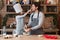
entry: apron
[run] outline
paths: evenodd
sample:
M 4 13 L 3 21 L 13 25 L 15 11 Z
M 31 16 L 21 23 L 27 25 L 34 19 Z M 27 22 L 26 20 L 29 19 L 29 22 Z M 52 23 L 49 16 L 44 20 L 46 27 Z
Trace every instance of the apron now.
M 38 18 L 33 18 L 34 14 L 33 12 L 33 15 L 31 17 L 31 22 L 30 26 L 33 27 L 37 25 L 38 25 L 39 21 L 39 11 L 37 17 Z M 38 28 L 40 29 L 33 30 L 32 29 L 30 34 L 33 35 L 38 35 L 43 33 L 42 28 Z

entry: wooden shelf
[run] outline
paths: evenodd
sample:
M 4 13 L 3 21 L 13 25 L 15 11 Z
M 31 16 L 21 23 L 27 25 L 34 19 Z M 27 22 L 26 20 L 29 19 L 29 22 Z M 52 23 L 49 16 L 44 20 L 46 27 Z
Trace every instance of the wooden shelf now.
M 10 14 L 14 13 L 13 14 L 16 12 L 5 12 L 9 14 L 12 13 Z
M 43 8 L 44 14 L 58 14 L 58 4 L 55 5 L 51 4 L 41 4 L 41 5 Z M 49 7 L 50 6 L 52 7 L 56 6 L 57 8 L 57 12 L 46 12 L 48 6 Z M 15 12 L 6 12 L 9 14 L 15 14 Z M 31 6 L 31 4 L 27 5 L 24 4 L 24 5 L 21 6 Z M 8 6 L 14 6 L 11 4 L 7 5 L 9 4 L 5 4 Z
M 20 6 L 31 6 L 31 4 L 28 5 L 26 4 Z M 8 4 L 10 5 L 6 4 L 6 6 L 13 6 L 13 4 Z
M 43 7 L 43 11 L 45 12 L 42 13 L 47 14 L 58 14 L 59 16 L 60 12 L 60 0 L 57 2 L 59 3 L 55 5 L 51 4 L 42 3 L 42 1 L 46 1 L 44 0 L 39 0 L 41 1 L 41 6 Z M 1 13 L 2 17 L 5 17 L 6 14 L 12 14 L 14 15 L 12 16 L 16 16 L 14 14 L 18 15 L 16 14 L 20 14 L 19 13 L 13 12 L 7 12 L 6 9 L 8 7 L 4 7 Z M 57 12 L 47 12 L 46 10 L 48 6 L 52 6 L 50 7 L 56 6 Z M 4 0 L 4 6 L 13 6 L 12 4 L 8 4 L 10 5 L 6 4 L 6 0 Z M 26 4 L 21 6 L 29 6 L 27 7 L 31 6 L 31 4 L 27 5 Z M 34 0 L 30 0 L 33 1 L 34 3 Z M 59 7 L 59 8 L 58 9 L 58 7 Z M 26 7 L 26 9 L 27 9 L 27 8 Z
M 58 12 L 42 12 L 45 14 L 58 14 Z M 21 13 L 11 12 L 5 12 L 8 14 L 19 14 Z
M 5 12 L 8 14 L 19 14 L 21 13 L 11 12 Z
M 47 4 L 43 3 L 45 4 L 40 4 L 41 7 L 43 7 L 42 10 L 44 14 L 58 14 L 59 13 L 58 8 L 60 5 L 56 4 L 52 5 L 54 4 Z M 46 7 L 53 7 L 53 10 L 55 6 L 57 11 L 55 12 L 47 12 L 47 10 L 48 8 Z M 30 8 L 31 4 L 27 5 L 25 4 L 21 6 L 26 10 L 27 8 L 24 7 L 28 6 L 28 8 Z M 17 15 L 18 14 L 19 16 L 19 13 L 13 12 L 7 12 L 6 10 L 6 14 L 16 14 Z M 12 4 L 8 4 L 10 5 L 6 4 L 6 7 L 13 6 Z M 42 0 L 40 0 L 40 1 L 41 1 Z M 28 9 L 28 10 L 29 10 L 30 9 Z M 29 15 L 30 15 L 30 14 L 29 13 Z
M 40 6 L 44 6 L 44 4 L 40 4 Z
M 45 14 L 58 14 L 58 12 L 45 12 Z
M 58 6 L 58 4 L 54 5 L 55 4 L 41 4 L 41 6 L 45 6 L 43 5 L 50 6 Z M 28 4 L 24 4 L 21 6 L 31 6 L 31 4 L 27 5 Z M 8 4 L 10 5 L 6 4 L 8 6 L 13 6 L 13 4 Z
M 55 32 L 60 30 L 56 28 L 57 29 L 43 29 L 43 31 L 48 32 Z
M 6 4 L 6 6 L 14 6 L 11 4 Z
M 46 6 L 58 6 L 58 4 L 55 5 L 51 4 L 46 4 Z
M 11 32 L 15 29 L 6 29 L 7 32 Z M 3 29 L 0 29 L 1 32 Z

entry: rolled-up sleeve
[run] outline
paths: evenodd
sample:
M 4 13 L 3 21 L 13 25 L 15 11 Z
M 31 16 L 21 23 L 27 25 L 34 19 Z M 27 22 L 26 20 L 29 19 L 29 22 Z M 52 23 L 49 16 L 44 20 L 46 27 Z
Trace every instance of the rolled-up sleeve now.
M 44 19 L 44 15 L 41 11 L 39 14 L 39 20 L 38 25 L 35 26 L 30 29 L 33 30 L 40 28 L 42 26 Z

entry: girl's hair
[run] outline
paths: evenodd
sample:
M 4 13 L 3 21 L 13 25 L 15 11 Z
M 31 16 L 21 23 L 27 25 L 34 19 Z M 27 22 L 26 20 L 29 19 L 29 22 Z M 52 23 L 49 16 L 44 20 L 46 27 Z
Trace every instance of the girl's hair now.
M 40 2 L 34 2 L 31 4 L 34 4 L 37 8 L 38 6 L 38 10 L 40 10 Z

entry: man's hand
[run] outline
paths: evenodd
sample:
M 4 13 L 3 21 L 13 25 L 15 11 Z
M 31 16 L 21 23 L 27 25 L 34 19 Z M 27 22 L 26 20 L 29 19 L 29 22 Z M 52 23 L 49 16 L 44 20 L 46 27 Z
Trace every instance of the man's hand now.
M 25 25 L 24 30 L 26 32 L 27 32 L 31 31 L 31 27 L 27 25 Z
M 31 31 L 31 28 L 26 28 L 28 29 L 24 29 L 26 33 L 27 32 Z

